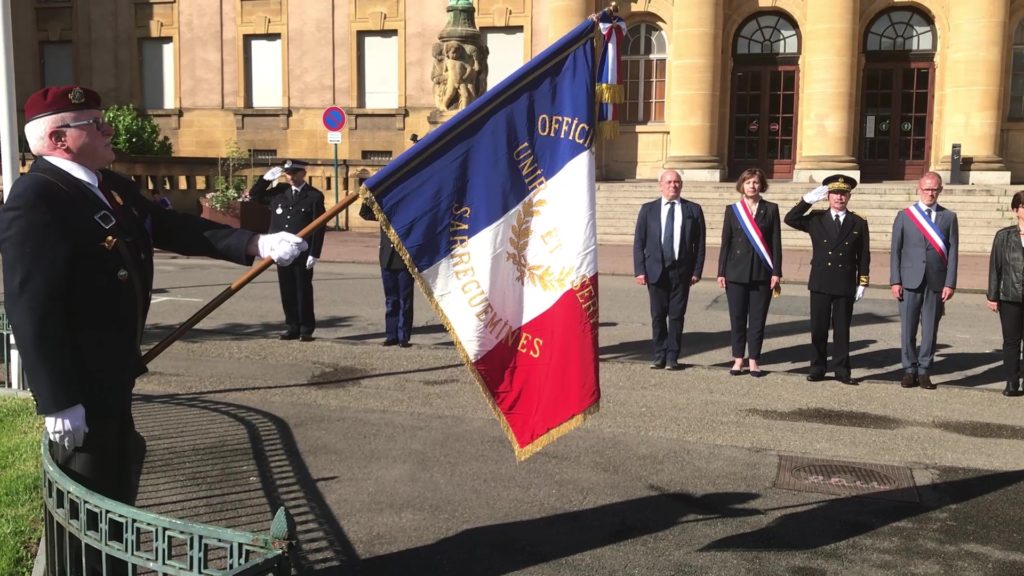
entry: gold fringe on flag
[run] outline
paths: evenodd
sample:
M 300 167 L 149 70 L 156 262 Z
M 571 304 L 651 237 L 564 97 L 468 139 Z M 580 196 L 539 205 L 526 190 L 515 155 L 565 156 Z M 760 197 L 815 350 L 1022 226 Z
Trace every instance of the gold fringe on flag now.
M 614 120 L 610 120 L 608 121 L 601 121 L 598 125 L 598 134 L 601 139 L 613 139 L 618 135 L 619 127 L 619 122 Z
M 623 102 L 624 94 L 623 86 L 619 84 L 598 83 L 596 86 L 595 97 L 598 102 L 605 103 L 619 104 Z

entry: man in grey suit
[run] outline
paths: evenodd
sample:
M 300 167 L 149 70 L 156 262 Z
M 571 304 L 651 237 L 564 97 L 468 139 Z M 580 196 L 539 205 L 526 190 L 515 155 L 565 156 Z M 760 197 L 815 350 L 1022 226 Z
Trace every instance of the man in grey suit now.
M 901 325 L 901 342 L 903 374 L 900 385 L 906 389 L 919 385 L 925 389 L 936 389 L 929 375 L 934 356 L 939 322 L 944 312 L 944 304 L 953 297 L 956 286 L 958 255 L 958 223 L 956 214 L 938 205 L 938 198 L 943 188 L 941 176 L 929 171 L 918 182 L 917 191 L 920 201 L 898 213 L 892 226 L 890 283 L 893 296 L 899 301 Z M 915 344 L 919 324 L 921 328 L 920 348 Z

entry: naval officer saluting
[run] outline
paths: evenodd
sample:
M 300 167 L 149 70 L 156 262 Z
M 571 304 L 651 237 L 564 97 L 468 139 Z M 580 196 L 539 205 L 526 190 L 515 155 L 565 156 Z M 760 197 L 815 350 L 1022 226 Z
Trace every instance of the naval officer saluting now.
M 829 326 L 833 328 L 833 367 L 836 379 L 845 384 L 857 384 L 851 375 L 849 355 L 849 335 L 854 302 L 861 299 L 869 283 L 870 245 L 867 220 L 847 210 L 852 190 L 858 182 L 849 176 L 833 175 L 824 179 L 821 186 L 807 193 L 785 217 L 785 224 L 809 234 L 812 242 L 812 261 L 808 284 L 810 295 L 810 320 L 814 355 L 807 378 L 810 382 L 823 380 L 827 367 L 827 345 Z M 812 204 L 828 197 L 829 210 L 808 211 Z
M 270 206 L 271 214 L 270 231 L 275 232 L 284 231 L 296 234 L 325 212 L 324 195 L 305 180 L 307 163 L 299 160 L 287 160 L 281 167 L 273 167 L 251 187 L 249 194 L 254 200 Z M 320 227 L 311 234 L 308 240 L 309 250 L 300 255 L 290 266 L 277 266 L 280 292 L 287 328 L 278 338 L 285 340 L 312 341 L 315 328 L 314 299 L 312 282 L 314 265 L 320 257 L 324 238 L 324 228 Z M 286 177 L 286 182 L 274 184 L 282 174 Z

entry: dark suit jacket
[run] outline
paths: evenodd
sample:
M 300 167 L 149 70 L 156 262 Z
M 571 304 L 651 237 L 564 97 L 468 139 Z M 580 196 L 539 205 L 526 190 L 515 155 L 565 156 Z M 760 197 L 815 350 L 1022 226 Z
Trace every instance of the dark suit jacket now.
M 773 265 L 772 271 L 767 268 L 754 249 L 735 214 L 733 206 L 727 206 L 725 212 L 721 248 L 719 253 L 718 276 L 725 277 L 727 281 L 744 283 L 769 281 L 771 276 L 782 276 L 782 255 L 780 214 L 777 204 L 762 199 L 759 203 L 754 219 L 761 231 L 766 247 L 770 252 Z
M 108 219 L 112 210 L 88 186 L 43 158 L 36 159 L 28 173 L 15 181 L 7 202 L 0 209 L 0 252 L 3 262 L 6 308 L 39 414 L 48 414 L 82 403 L 88 417 L 118 412 L 128 405 L 135 378 L 145 371 L 138 348 L 150 301 L 153 273 L 153 246 L 183 254 L 211 256 L 242 263 L 252 263 L 245 250 L 253 234 L 159 207 L 139 193 L 138 184 L 113 172 L 102 170 L 102 178 L 124 202 L 116 225 Z
M 633 250 L 634 276 L 646 276 L 647 282 L 653 284 L 660 279 L 663 268 L 661 249 L 661 211 L 662 197 L 642 205 L 638 215 L 635 232 Z M 702 277 L 706 246 L 706 228 L 702 208 L 696 203 L 680 198 L 680 210 L 683 217 L 677 262 L 685 268 L 692 271 L 690 275 L 698 278 Z
M 269 205 L 271 212 L 271 221 L 269 229 L 271 233 L 284 231 L 296 234 L 325 212 L 323 193 L 307 182 L 293 200 L 290 192 L 291 184 L 281 183 L 271 186 L 272 182 L 258 178 L 249 191 L 250 196 L 260 203 Z M 320 259 L 324 238 L 325 228 L 322 226 L 310 234 L 307 240 L 309 247 L 309 254 Z M 305 267 L 305 258 L 298 258 L 294 263 Z
M 385 232 L 381 227 L 379 249 L 379 262 L 382 269 L 394 271 L 399 271 L 407 269 L 404 262 Z M 369 221 L 377 221 L 375 214 L 368 204 L 363 203 L 359 212 L 360 217 Z
M 809 290 L 832 295 L 854 297 L 858 285 L 869 285 L 870 252 L 868 221 L 848 210 L 841 229 L 837 234 L 829 210 L 817 210 L 807 213 L 811 205 L 801 200 L 785 217 L 785 224 L 809 234 L 812 242 L 812 253 L 811 270 L 808 283 Z

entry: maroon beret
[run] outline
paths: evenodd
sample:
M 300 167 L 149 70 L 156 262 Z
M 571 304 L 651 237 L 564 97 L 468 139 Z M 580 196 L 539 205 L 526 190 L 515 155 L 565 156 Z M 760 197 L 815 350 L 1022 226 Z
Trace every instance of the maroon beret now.
M 78 86 L 56 86 L 46 87 L 33 93 L 26 101 L 24 108 L 26 122 L 39 118 L 59 113 L 82 110 L 100 109 L 101 100 L 98 93 L 90 89 Z

